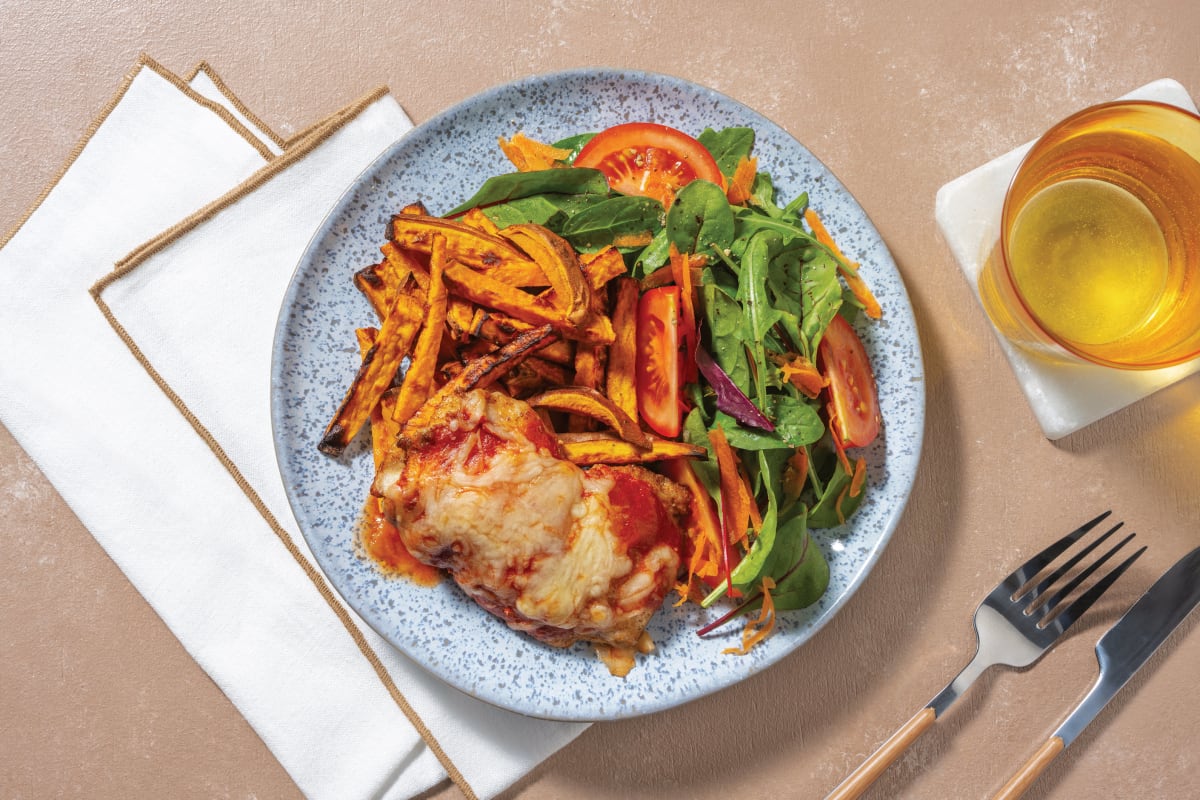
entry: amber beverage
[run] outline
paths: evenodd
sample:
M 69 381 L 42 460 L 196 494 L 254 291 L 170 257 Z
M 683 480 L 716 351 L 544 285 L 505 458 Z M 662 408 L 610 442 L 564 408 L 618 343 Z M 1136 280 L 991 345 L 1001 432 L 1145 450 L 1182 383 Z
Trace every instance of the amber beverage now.
M 1172 106 L 1151 102 L 1116 102 L 1089 108 L 1059 123 L 1034 145 L 1019 168 L 1005 198 L 999 247 L 980 275 L 980 292 L 985 308 L 1000 331 L 1021 346 L 1055 356 L 1124 369 L 1152 369 L 1176 364 L 1200 356 L 1200 117 Z

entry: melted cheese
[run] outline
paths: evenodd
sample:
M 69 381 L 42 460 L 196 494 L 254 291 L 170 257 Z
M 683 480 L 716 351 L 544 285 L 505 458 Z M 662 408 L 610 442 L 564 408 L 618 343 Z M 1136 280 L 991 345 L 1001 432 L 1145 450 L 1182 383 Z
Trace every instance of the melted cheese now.
M 608 594 L 634 567 L 613 531 L 608 496 L 613 481 L 589 476 L 579 467 L 537 447 L 512 424 L 512 399 L 469 393 L 451 423 L 458 430 L 472 431 L 450 457 L 448 469 L 396 488 L 405 496 L 415 492 L 415 503 L 397 503 L 397 508 L 414 508 L 412 519 L 404 520 L 406 541 L 418 557 L 454 552 L 454 577 L 467 591 L 484 590 L 530 620 L 557 627 L 574 627 L 583 620 L 603 631 L 617 616 L 608 604 Z M 487 459 L 471 459 L 481 424 L 492 435 L 505 439 L 505 444 Z M 653 590 L 653 583 L 639 573 L 636 587 L 622 594 L 622 605 L 627 607 Z M 656 559 L 651 576 L 661 564 Z

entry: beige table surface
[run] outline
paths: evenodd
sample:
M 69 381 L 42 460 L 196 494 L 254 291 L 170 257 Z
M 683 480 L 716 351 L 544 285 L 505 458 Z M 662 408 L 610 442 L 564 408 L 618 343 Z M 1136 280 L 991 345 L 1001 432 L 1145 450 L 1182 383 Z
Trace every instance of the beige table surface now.
M 605 65 L 667 72 L 716 88 L 768 115 L 803 142 L 851 188 L 888 242 L 911 293 L 922 337 L 928 398 L 924 453 L 912 498 L 891 543 L 862 589 L 812 641 L 772 669 L 722 693 L 648 718 L 594 726 L 511 790 L 507 798 L 820 797 L 936 691 L 970 655 L 974 604 L 1004 570 L 1093 511 L 1113 506 L 1151 548 L 1084 628 L 1029 671 L 989 673 L 869 794 L 876 798 L 988 798 L 1092 683 L 1096 636 L 1163 568 L 1200 541 L 1200 377 L 1193 377 L 1055 444 L 1044 439 L 965 281 L 936 229 L 932 210 L 939 185 L 1031 138 L 1064 114 L 1162 77 L 1174 77 L 1200 97 L 1200 5 L 1184 0 L 1057 2 L 682 3 L 576 2 L 297 4 L 289 9 L 269 2 L 0 2 L 0 228 L 14 225 L 52 178 L 141 51 L 184 74 L 204 58 L 273 129 L 286 136 L 379 84 L 388 84 L 416 123 L 495 83 L 559 68 Z M 103 552 L 12 438 L 0 428 L 0 798 L 290 798 L 299 793 L 263 744 Z M 1193 618 L 1029 793 L 1030 798 L 1200 798 L 1200 634 Z M 461 796 L 447 783 L 429 797 Z

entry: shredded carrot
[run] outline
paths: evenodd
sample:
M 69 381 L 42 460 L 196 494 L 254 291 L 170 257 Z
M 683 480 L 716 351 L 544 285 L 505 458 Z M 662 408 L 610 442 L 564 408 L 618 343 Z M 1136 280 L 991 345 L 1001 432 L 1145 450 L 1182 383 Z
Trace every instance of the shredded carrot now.
M 753 494 L 749 482 L 749 477 L 743 472 L 741 475 L 741 480 L 746 497 L 751 499 L 748 504 L 750 517 L 749 522 L 756 534 L 760 532 L 762 527 L 762 517 L 761 512 L 757 505 L 753 500 Z
M 695 580 L 702 579 L 711 586 L 715 586 L 722 572 L 723 559 L 720 524 L 713 501 L 686 459 L 663 462 L 663 468 L 667 475 L 689 491 L 693 500 L 687 522 L 686 534 L 692 549 L 688 562 L 688 572 L 686 580 L 675 585 L 680 597 L 677 605 L 702 593 Z
M 682 332 L 684 348 L 683 378 L 685 382 L 695 382 L 699 371 L 695 361 L 695 352 L 697 345 L 697 336 L 696 307 L 693 286 L 693 277 L 688 258 L 679 252 L 674 242 L 669 245 L 669 264 L 674 280 L 680 291 L 682 320 Z
M 849 489 L 849 497 L 857 497 L 861 492 L 866 479 L 866 462 L 862 456 L 855 460 L 854 471 Z
M 738 205 L 746 203 L 752 196 L 753 183 L 757 173 L 757 159 L 753 157 L 748 158 L 743 156 L 739 161 L 731 178 L 727 192 L 727 199 L 730 204 Z
M 782 356 L 773 356 L 773 360 L 779 365 L 783 378 L 791 383 L 807 397 L 811 399 L 818 397 L 820 393 L 828 384 L 828 379 L 823 376 L 812 361 L 798 353 L 789 358 Z
M 662 286 L 669 285 L 674 282 L 674 274 L 669 263 L 655 270 L 641 279 L 639 283 L 641 290 L 645 291 Z
M 536 141 L 519 132 L 510 140 L 498 139 L 500 148 L 506 157 L 517 167 L 518 171 L 534 171 L 554 168 L 557 162 L 561 162 L 570 156 L 571 150 L 556 147 Z
M 723 523 L 732 544 L 745 540 L 749 528 L 752 502 L 746 483 L 742 480 L 739 470 L 737 458 L 728 442 L 724 432 L 719 426 L 708 431 L 708 437 L 718 461 L 720 475 Z
M 803 447 L 796 449 L 788 461 L 783 477 L 783 487 L 786 494 L 792 497 L 799 497 L 808 479 L 808 453 Z
M 854 296 L 863 306 L 868 318 L 879 319 L 882 315 L 882 308 L 858 272 L 859 264 L 849 261 L 839 248 L 812 207 L 805 209 L 804 218 L 812 230 L 815 238 L 832 252 L 838 262 L 838 268 Z
M 838 458 L 844 469 L 847 474 L 852 474 L 853 470 L 852 466 L 846 454 L 844 446 L 836 432 L 837 428 L 838 418 L 831 402 L 827 406 L 829 419 L 828 424 L 829 429 L 835 432 L 832 438 Z
M 846 485 L 839 494 L 835 502 L 834 508 L 839 524 L 844 524 L 846 520 L 842 507 L 846 497 L 850 492 L 850 486 Z
M 764 639 L 772 632 L 775 625 L 776 617 L 774 605 L 770 592 L 776 585 L 770 576 L 765 576 L 762 581 L 762 606 L 757 617 L 748 621 L 742 633 L 742 644 L 740 648 L 728 648 L 723 650 L 723 654 L 747 655 L 754 646 Z

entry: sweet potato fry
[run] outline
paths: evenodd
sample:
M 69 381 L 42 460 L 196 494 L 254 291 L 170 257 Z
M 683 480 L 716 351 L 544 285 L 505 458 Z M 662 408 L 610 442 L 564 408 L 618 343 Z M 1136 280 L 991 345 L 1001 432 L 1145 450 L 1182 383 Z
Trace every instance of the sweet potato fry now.
M 609 349 L 606 389 L 608 396 L 614 404 L 632 418 L 636 419 L 638 414 L 635 375 L 636 353 L 636 325 L 639 288 L 635 278 L 617 278 L 613 303 L 612 323 L 616 337 Z
M 651 448 L 651 441 L 648 435 L 642 431 L 635 420 L 617 406 L 608 398 L 593 389 L 577 386 L 552 389 L 530 398 L 527 402 L 536 408 L 542 407 L 588 417 L 596 420 L 608 426 L 623 440 L 642 448 Z
M 477 329 L 475 323 L 477 312 L 482 311 L 469 302 L 457 297 L 450 297 L 447 304 L 446 321 L 453 338 L 460 342 L 465 342 L 471 337 L 477 335 Z
M 551 325 L 544 325 L 524 333 L 502 348 L 468 363 L 443 386 L 434 397 L 419 408 L 402 427 L 402 435 L 416 437 L 423 431 L 428 429 L 430 420 L 437 409 L 437 397 L 446 394 L 463 393 L 475 388 L 487 388 L 547 344 L 555 340 L 558 334 Z
M 425 272 L 426 267 L 413 253 L 402 249 L 393 242 L 386 242 L 379 248 L 386 259 L 385 263 L 388 269 L 381 273 L 381 277 L 386 285 L 394 289 L 403 285 L 407 281 L 409 276 L 418 273 Z
M 500 235 L 510 241 L 530 257 L 544 272 L 549 285 L 553 289 L 555 306 L 561 310 L 569 323 L 576 324 L 583 322 L 590 309 L 591 291 L 574 250 L 566 241 L 542 226 L 527 224 L 516 224 L 501 230 Z
M 389 271 L 386 262 L 366 267 L 353 274 L 353 283 L 369 302 L 376 314 L 377 318 L 381 320 L 385 317 L 395 295 L 394 287 L 390 286 L 384 275 L 384 271 Z
M 447 258 L 481 270 L 487 270 L 515 263 L 525 263 L 531 260 L 506 239 L 488 234 L 463 223 L 435 217 L 401 215 L 394 218 L 391 230 L 393 244 L 399 249 L 429 254 L 431 250 L 433 235 L 440 232 L 446 239 Z
M 458 220 L 465 225 L 492 236 L 499 236 L 499 227 L 479 208 L 472 208 L 463 214 Z
M 511 286 L 522 288 L 539 288 L 548 287 L 550 284 L 545 272 L 538 264 L 531 262 L 505 264 L 487 271 L 488 277 Z
M 576 349 L 574 364 L 575 368 L 574 384 L 598 391 L 604 387 L 609 347 L 604 345 L 580 344 Z
M 431 254 L 430 279 L 428 298 L 428 308 L 423 326 L 415 346 L 410 365 L 401 385 L 392 419 L 397 425 L 403 425 L 428 398 L 432 393 L 438 355 L 444 330 L 448 299 L 443 278 L 443 267 L 446 256 L 446 239 L 438 233 L 434 238 Z
M 447 282 L 459 295 L 469 300 L 501 311 L 523 321 L 536 325 L 550 324 L 564 336 L 574 340 L 606 344 L 615 338 L 610 321 L 605 317 L 589 317 L 579 325 L 571 324 L 559 309 L 554 308 L 541 298 L 534 297 L 520 290 L 489 278 L 486 273 L 473 270 L 467 266 L 450 259 L 446 266 L 444 275 Z
M 520 320 L 498 311 L 479 309 L 473 324 L 473 334 L 482 338 L 500 345 L 506 344 L 521 333 L 534 327 L 530 323 Z M 572 365 L 574 360 L 574 344 L 568 341 L 559 339 L 547 345 L 539 351 L 539 357 L 557 364 Z
M 421 304 L 408 295 L 400 294 L 396 299 L 383 322 L 374 344 L 363 359 L 360 367 L 344 399 L 326 429 L 318 447 L 325 454 L 339 456 L 369 418 L 370 414 L 382 395 L 390 386 L 403 359 L 408 353 L 424 315 L 424 310 Z
M 607 432 L 589 432 L 585 433 L 563 433 L 557 434 L 567 459 L 582 466 L 597 464 L 626 464 L 645 463 L 665 459 L 703 456 L 707 451 L 702 447 L 648 435 L 650 447 L 640 447 Z
M 627 273 L 627 268 L 620 252 L 617 248 L 610 246 L 594 253 L 579 255 L 579 261 L 591 289 L 598 293 L 613 279 Z

